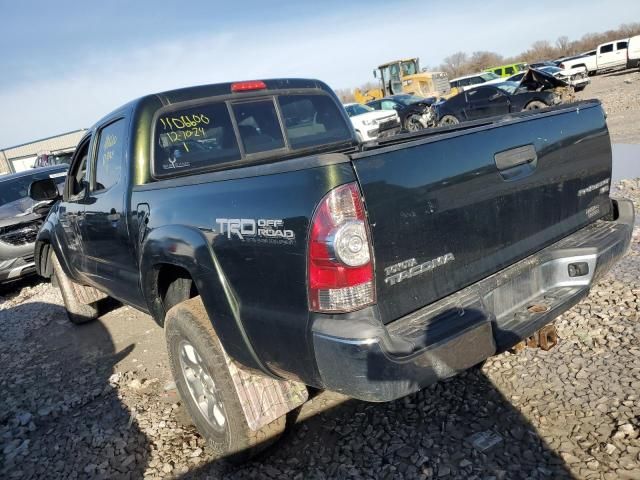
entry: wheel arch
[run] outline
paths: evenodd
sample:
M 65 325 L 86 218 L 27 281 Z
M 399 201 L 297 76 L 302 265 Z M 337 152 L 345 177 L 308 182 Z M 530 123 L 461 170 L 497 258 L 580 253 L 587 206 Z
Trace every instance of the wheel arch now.
M 152 316 L 158 325 L 163 326 L 166 313 L 172 306 L 200 294 L 209 319 L 225 350 L 231 357 L 248 367 L 273 375 L 258 357 L 240 319 L 240 301 L 230 285 L 210 242 L 199 229 L 187 226 L 171 225 L 150 230 L 140 248 L 140 264 L 141 286 L 146 303 Z

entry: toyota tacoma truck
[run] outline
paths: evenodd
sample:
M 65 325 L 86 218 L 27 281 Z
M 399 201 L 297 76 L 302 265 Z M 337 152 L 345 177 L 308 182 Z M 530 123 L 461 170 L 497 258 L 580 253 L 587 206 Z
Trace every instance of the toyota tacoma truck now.
M 127 104 L 98 121 L 80 142 L 69 169 L 62 198 L 53 206 L 36 239 L 35 260 L 39 274 L 57 281 L 71 322 L 80 323 L 95 319 L 101 299 L 107 295 L 149 314 L 164 328 L 170 363 L 180 395 L 195 424 L 219 456 L 239 460 L 274 440 L 284 429 L 286 414 L 306 401 L 309 387 L 332 390 L 367 402 L 391 401 L 468 369 L 530 337 L 587 295 L 591 286 L 627 251 L 635 215 L 630 201 L 610 198 L 611 146 L 603 109 L 598 101 L 589 101 L 402 135 L 372 144 L 359 144 L 348 117 L 331 88 L 318 80 L 276 79 L 192 87 L 146 96 Z M 55 189 L 44 180 L 31 185 L 34 199 L 55 199 Z

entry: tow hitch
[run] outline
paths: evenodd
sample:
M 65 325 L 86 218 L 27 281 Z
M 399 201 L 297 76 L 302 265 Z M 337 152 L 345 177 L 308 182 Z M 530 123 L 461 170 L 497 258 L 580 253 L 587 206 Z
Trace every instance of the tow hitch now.
M 513 347 L 513 351 L 517 353 L 521 352 L 525 347 L 534 348 L 539 348 L 545 351 L 547 351 L 554 347 L 558 342 L 557 332 L 555 326 L 551 325 L 547 325 L 526 339 L 520 342 Z

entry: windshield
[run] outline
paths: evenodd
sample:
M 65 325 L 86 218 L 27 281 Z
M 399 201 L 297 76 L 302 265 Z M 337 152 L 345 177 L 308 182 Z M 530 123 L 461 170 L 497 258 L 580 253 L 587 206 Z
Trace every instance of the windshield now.
M 397 96 L 393 97 L 394 100 L 403 105 L 409 105 L 418 102 L 424 101 L 424 98 L 418 97 L 419 96 L 407 95 L 400 95 L 402 96 Z
M 492 72 L 486 72 L 480 75 L 480 77 L 485 81 L 489 81 L 501 78 L 500 76 Z
M 17 201 L 28 199 L 27 201 L 31 203 L 32 202 L 29 196 L 29 188 L 31 183 L 47 176 L 55 181 L 58 186 L 60 193 L 66 177 L 66 172 L 57 172 L 53 171 L 48 175 L 42 176 L 42 174 L 36 177 L 37 176 L 28 175 L 4 181 L 0 181 L 0 206 L 4 206 Z
M 373 111 L 374 111 L 374 109 L 370 107 L 364 105 L 356 104 L 351 104 L 353 105 L 349 105 L 345 106 L 345 109 L 349 117 L 351 117 L 367 113 Z
M 494 86 L 496 87 L 510 95 L 514 94 L 516 91 L 520 83 L 516 82 L 508 81 L 509 82 L 505 82 L 497 84 Z

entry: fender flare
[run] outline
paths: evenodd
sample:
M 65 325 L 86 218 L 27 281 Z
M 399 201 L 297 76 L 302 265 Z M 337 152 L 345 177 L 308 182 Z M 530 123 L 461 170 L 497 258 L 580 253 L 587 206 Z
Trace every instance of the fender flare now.
M 49 263 L 49 257 L 52 251 L 55 253 L 61 266 L 64 271 L 70 278 L 74 279 L 67 258 L 59 244 L 55 231 L 55 227 L 59 222 L 57 210 L 59 203 L 51 209 L 39 231 L 35 241 L 34 250 L 34 261 L 37 274 L 45 278 L 51 278 L 53 273 L 51 261 Z
M 145 300 L 154 319 L 162 327 L 166 313 L 157 288 L 159 267 L 163 265 L 170 265 L 182 268 L 188 272 L 196 285 L 211 323 L 227 354 L 247 367 L 261 371 L 270 376 L 277 377 L 258 357 L 243 326 L 240 316 L 240 302 L 226 276 L 209 241 L 199 229 L 183 225 L 166 225 L 148 231 L 139 250 L 141 287 Z

